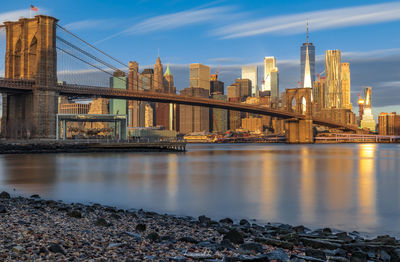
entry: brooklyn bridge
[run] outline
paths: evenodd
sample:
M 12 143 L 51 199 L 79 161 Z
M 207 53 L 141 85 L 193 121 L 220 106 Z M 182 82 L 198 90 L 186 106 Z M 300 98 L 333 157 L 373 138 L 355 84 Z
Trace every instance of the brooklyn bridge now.
M 286 120 L 286 135 L 288 141 L 304 143 L 313 141 L 312 125 L 320 125 L 351 132 L 361 132 L 358 127 L 342 121 L 333 121 L 316 116 L 312 111 L 312 100 L 311 89 L 307 88 L 286 89 L 287 103 L 280 109 L 242 103 L 229 102 L 213 99 L 154 92 L 140 91 L 136 88 L 132 77 L 128 77 L 128 90 L 118 89 L 92 84 L 75 82 L 71 83 L 58 81 L 60 63 L 57 59 L 62 54 L 72 59 L 90 66 L 94 71 L 98 70 L 106 74 L 113 70 L 135 70 L 95 47 L 59 25 L 57 19 L 49 16 L 39 15 L 34 18 L 23 18 L 15 22 L 5 22 L 0 29 L 5 35 L 6 42 L 5 49 L 4 78 L 0 78 L 0 90 L 3 99 L 2 136 L 6 137 L 10 135 L 8 127 L 14 123 L 23 123 L 25 127 L 30 129 L 33 137 L 38 138 L 56 138 L 56 120 L 59 96 L 109 98 L 179 104 L 232 110 L 270 116 Z M 88 48 L 96 51 L 119 63 L 121 67 L 116 67 L 87 51 Z M 298 104 L 293 105 L 294 101 L 303 101 L 305 97 L 306 105 Z M 68 41 L 64 35 L 71 37 L 75 42 Z

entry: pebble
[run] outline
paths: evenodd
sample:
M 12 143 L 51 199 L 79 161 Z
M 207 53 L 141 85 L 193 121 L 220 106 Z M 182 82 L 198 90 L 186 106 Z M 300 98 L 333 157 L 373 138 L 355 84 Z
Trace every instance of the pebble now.
M 367 260 L 400 261 L 400 242 L 391 236 L 381 236 L 367 241 L 360 233 L 335 233 L 330 229 L 326 229 L 312 231 L 302 226 L 295 227 L 283 224 L 270 224 L 262 226 L 243 221 L 237 225 L 231 218 L 225 218 L 217 222 L 205 216 L 201 216 L 197 219 L 168 215 L 162 215 L 152 212 L 130 210 L 129 212 L 99 205 L 68 204 L 57 201 L 18 197 L 7 199 L 8 192 L 1 192 L 0 212 L 0 261 L 12 261 L 16 260 L 35 261 L 173 261 L 181 262 L 200 261 L 206 262 L 231 261 L 331 261 L 363 261 Z M 112 219 L 112 225 L 107 219 Z

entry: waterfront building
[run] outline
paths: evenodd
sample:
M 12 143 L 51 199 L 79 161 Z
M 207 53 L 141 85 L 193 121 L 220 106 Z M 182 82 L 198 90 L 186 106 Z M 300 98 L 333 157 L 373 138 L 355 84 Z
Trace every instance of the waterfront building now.
M 180 133 L 185 134 L 193 132 L 209 132 L 210 129 L 209 124 L 209 116 L 210 118 L 209 108 L 205 107 L 196 106 L 180 105 L 179 108 L 179 121 L 180 125 L 179 129 Z M 208 98 L 209 96 L 209 91 L 203 88 L 199 88 L 187 87 L 179 93 L 184 96 L 188 96 Z
M 349 63 L 341 63 L 341 78 L 342 94 L 343 108 L 352 110 L 353 108 L 351 101 L 351 85 L 350 70 Z
M 154 123 L 154 111 L 152 106 L 151 105 L 147 103 L 145 106 L 145 127 L 153 127 Z
M 315 79 L 315 47 L 312 42 L 311 44 L 309 41 L 309 37 L 308 24 L 307 22 L 307 39 L 306 43 L 303 43 L 300 49 L 300 82 L 302 83 L 302 87 L 308 88 L 312 88 L 312 83 L 314 83 Z
M 242 128 L 248 131 L 256 133 L 262 133 L 263 129 L 263 119 L 258 117 L 248 117 L 241 119 L 242 123 Z
M 259 91 L 258 88 L 258 67 L 256 66 L 244 66 L 242 67 L 241 78 L 243 79 L 247 79 L 251 80 L 252 85 L 251 88 L 251 96 L 258 96 Z
M 194 63 L 196 64 L 190 64 L 189 69 L 190 70 L 189 75 L 189 87 L 194 88 L 202 88 L 209 91 L 209 95 L 210 93 L 210 67 L 204 65 L 199 63 Z
M 396 112 L 389 113 L 385 113 L 383 112 L 379 115 L 378 119 L 379 135 L 386 135 L 399 136 L 400 134 L 400 115 L 397 115 Z
M 127 100 L 123 99 L 110 99 L 109 104 L 109 110 L 110 114 L 117 115 L 127 115 L 128 113 L 128 107 Z M 110 84 L 111 88 L 118 89 L 127 89 L 128 85 L 128 80 L 124 72 L 120 71 L 115 71 L 110 79 Z
M 375 131 L 376 129 L 376 123 L 373 116 L 372 112 L 372 108 L 371 101 L 372 101 L 371 96 L 371 87 L 365 87 L 364 90 L 364 106 L 363 113 L 360 125 L 361 128 L 366 128 L 372 130 L 370 131 Z
M 212 108 L 210 110 L 210 125 L 212 132 L 218 132 L 216 133 L 226 132 L 228 129 L 228 110 L 224 109 Z M 211 97 L 214 99 L 225 101 L 227 100 L 227 96 L 220 94 L 216 94 Z
M 58 113 L 61 114 L 88 114 L 90 107 L 90 103 L 73 103 L 69 102 L 67 97 L 63 97 L 61 95 L 59 98 Z
M 240 129 L 241 127 L 241 120 L 242 116 L 241 112 L 237 111 L 229 110 L 228 113 L 229 120 L 229 124 L 228 128 L 229 130 L 233 130 Z M 231 102 L 237 102 L 235 103 L 241 102 L 241 101 L 240 97 L 229 97 L 228 95 L 228 101 Z
M 327 50 L 325 53 L 325 63 L 326 85 L 326 92 L 324 93 L 325 97 L 324 102 L 325 103 L 324 108 L 330 109 L 333 108 L 343 108 L 343 98 L 341 82 L 341 54 L 340 50 Z

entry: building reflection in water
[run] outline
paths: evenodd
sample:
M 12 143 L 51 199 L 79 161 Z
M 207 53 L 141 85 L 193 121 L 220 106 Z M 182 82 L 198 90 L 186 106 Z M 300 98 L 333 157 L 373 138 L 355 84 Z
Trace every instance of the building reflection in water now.
M 267 218 L 271 221 L 277 221 L 278 217 L 279 210 L 277 210 L 278 203 L 279 199 L 279 192 L 282 188 L 279 188 L 279 174 L 277 171 L 277 167 L 275 159 L 277 154 L 264 153 L 260 156 L 261 166 L 261 180 L 259 186 L 260 191 L 260 195 L 259 193 L 261 204 L 259 212 L 259 216 L 263 218 Z
M 299 197 L 300 201 L 301 213 L 301 218 L 303 221 L 307 221 L 307 223 L 314 223 L 315 219 L 316 200 L 317 196 L 316 191 L 316 168 L 315 163 L 316 159 L 309 156 L 310 152 L 309 151 L 309 147 L 303 147 L 301 150 L 301 173 Z
M 373 227 L 377 224 L 376 203 L 377 192 L 376 191 L 375 157 L 376 151 L 376 144 L 360 144 L 359 147 L 359 160 L 358 183 L 358 223 L 364 227 Z
M 169 209 L 176 210 L 178 205 L 177 201 L 178 189 L 178 156 L 175 154 L 169 154 L 167 158 L 168 158 L 167 179 L 166 186 L 167 184 L 167 201 L 166 205 Z
M 57 182 L 57 168 L 54 155 L 1 155 L 2 162 L 1 179 L 1 184 L 6 185 L 12 185 L 12 187 L 27 193 L 43 194 L 48 193 L 49 189 Z

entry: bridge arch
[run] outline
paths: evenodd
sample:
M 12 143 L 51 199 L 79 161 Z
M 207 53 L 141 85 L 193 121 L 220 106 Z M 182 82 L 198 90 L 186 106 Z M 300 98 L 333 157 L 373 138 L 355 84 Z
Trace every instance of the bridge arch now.
M 37 49 L 38 42 L 35 34 L 31 41 L 29 48 L 28 59 L 28 75 L 34 75 L 36 70 L 35 71 L 36 66 L 35 65 L 36 61 Z
M 22 38 L 18 39 L 15 45 L 14 54 L 14 65 L 13 72 L 14 78 L 20 78 L 21 76 L 21 68 L 22 50 L 22 43 L 21 39 Z

